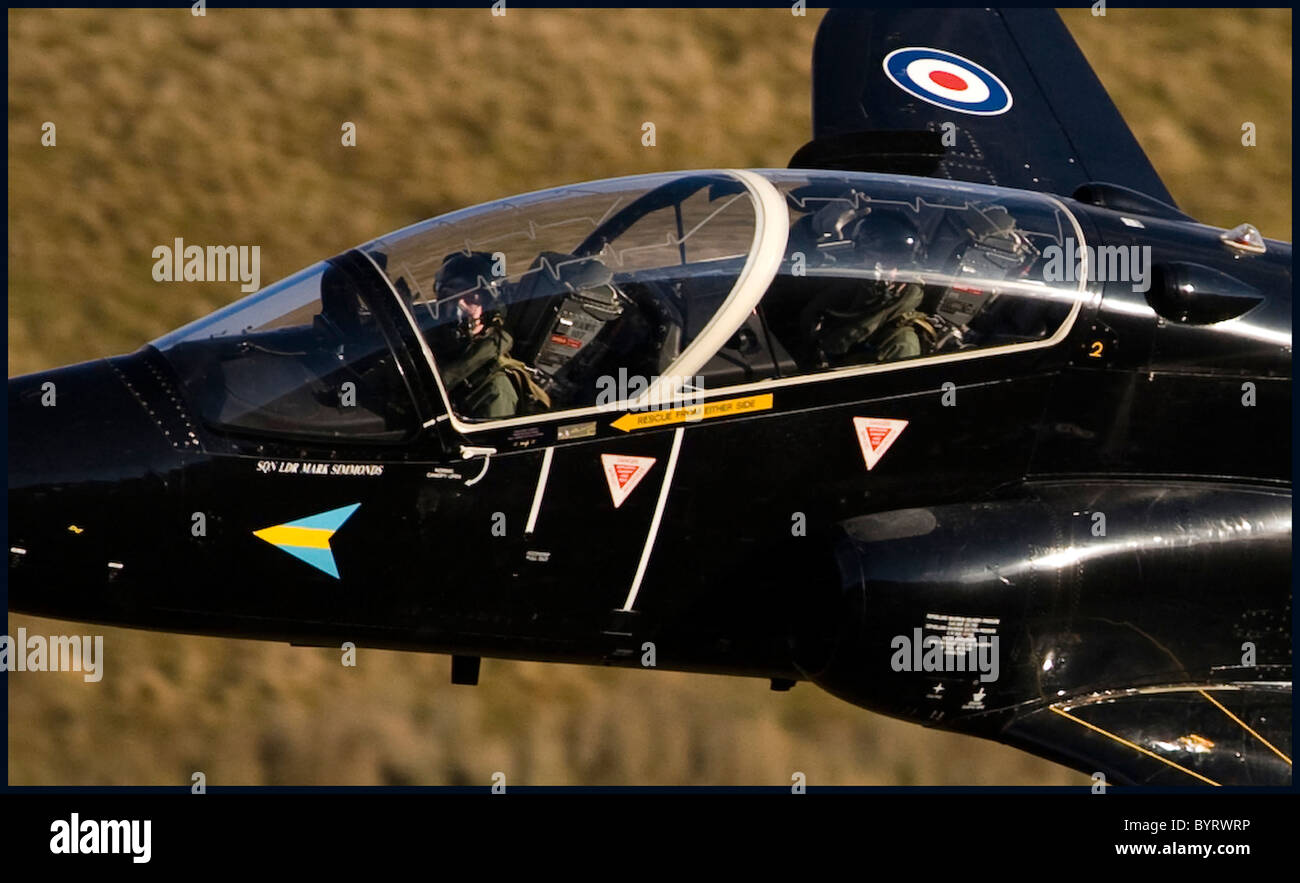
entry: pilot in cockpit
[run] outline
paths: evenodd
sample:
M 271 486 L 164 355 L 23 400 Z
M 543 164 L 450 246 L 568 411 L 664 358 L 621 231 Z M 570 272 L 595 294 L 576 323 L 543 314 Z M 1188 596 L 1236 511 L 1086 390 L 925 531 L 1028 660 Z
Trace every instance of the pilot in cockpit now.
M 496 418 L 514 416 L 518 407 L 518 394 L 507 373 L 512 338 L 504 328 L 504 308 L 496 304 L 497 293 L 492 287 L 492 256 L 482 252 L 455 252 L 445 258 L 435 280 L 435 292 L 440 305 L 451 305 L 455 317 L 436 326 L 428 336 L 442 379 L 457 415 L 474 418 Z
M 534 413 L 550 408 L 550 398 L 535 380 L 533 370 L 510 353 L 514 340 L 505 328 L 506 309 L 502 301 L 502 282 L 495 277 L 493 256 L 483 252 L 455 252 L 445 257 L 434 283 L 437 302 L 454 310 L 454 316 L 434 327 L 429 337 L 441 378 L 450 396 L 453 409 L 459 416 L 480 419 L 511 417 L 522 413 Z
M 842 208 L 822 237 L 833 245 L 832 239 L 850 246 L 836 257 L 837 262 L 856 269 L 865 269 L 874 273 L 874 279 L 863 282 L 855 280 L 847 290 L 840 285 L 814 298 L 803 312 L 803 326 L 820 359 L 827 367 L 862 362 L 883 362 L 917 357 L 929 351 L 937 334 L 921 307 L 925 294 L 923 287 L 909 276 L 924 260 L 924 242 L 915 225 L 903 213 L 877 208 L 865 212 Z M 812 218 L 814 232 L 827 224 L 827 219 Z

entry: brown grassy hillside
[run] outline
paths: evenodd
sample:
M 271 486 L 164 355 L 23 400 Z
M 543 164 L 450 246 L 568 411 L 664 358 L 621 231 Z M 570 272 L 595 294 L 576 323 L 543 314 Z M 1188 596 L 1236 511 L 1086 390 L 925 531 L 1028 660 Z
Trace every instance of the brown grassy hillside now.
M 9 13 L 9 374 L 123 352 L 238 296 L 232 285 L 159 286 L 150 279 L 152 246 L 173 240 L 260 244 L 263 283 L 392 229 L 441 212 L 518 192 L 586 179 L 673 168 L 782 166 L 809 135 L 809 55 L 820 12 L 797 18 L 784 11 L 509 11 L 347 11 L 214 9 L 195 19 L 185 7 L 160 12 L 15 10 Z M 497 769 L 517 784 L 784 784 L 799 769 L 815 784 L 1080 784 L 1086 777 L 1000 746 L 927 730 L 860 711 L 805 685 L 774 695 L 763 681 L 486 661 L 480 688 L 450 686 L 446 658 L 361 650 L 357 669 L 343 668 L 332 651 L 108 629 L 105 679 L 88 685 L 77 675 L 8 674 L 10 784 L 185 784 L 200 769 L 212 784 L 486 784 Z M 1226 227 L 1249 219 L 1271 237 L 1291 238 L 1290 11 L 1197 10 L 1067 12 L 1066 20 L 1183 208 L 1207 222 Z M 7 632 L 90 630 L 12 615 Z M 338 131 L 346 119 L 358 124 L 358 148 L 341 149 Z M 1257 123 L 1259 147 L 1240 146 L 1240 125 Z M 44 121 L 57 123 L 57 148 L 39 145 Z M 657 147 L 639 142 L 644 120 L 657 124 Z

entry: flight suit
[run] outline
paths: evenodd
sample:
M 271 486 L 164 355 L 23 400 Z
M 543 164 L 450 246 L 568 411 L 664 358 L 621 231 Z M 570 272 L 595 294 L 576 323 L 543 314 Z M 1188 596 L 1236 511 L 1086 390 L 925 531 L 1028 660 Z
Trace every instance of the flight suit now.
M 505 329 L 489 325 L 483 332 L 473 337 L 459 356 L 439 365 L 440 372 L 458 416 L 477 418 L 501 418 L 515 416 L 518 409 L 518 394 L 504 367 L 513 341 Z
M 901 291 L 877 311 L 866 310 L 859 316 L 841 320 L 832 327 L 824 328 L 819 335 L 819 345 L 828 356 L 844 357 L 865 344 L 871 345 L 875 355 L 874 361 L 883 362 L 916 357 L 922 354 L 921 330 L 925 329 L 923 314 L 918 311 L 925 294 L 921 285 L 906 282 Z

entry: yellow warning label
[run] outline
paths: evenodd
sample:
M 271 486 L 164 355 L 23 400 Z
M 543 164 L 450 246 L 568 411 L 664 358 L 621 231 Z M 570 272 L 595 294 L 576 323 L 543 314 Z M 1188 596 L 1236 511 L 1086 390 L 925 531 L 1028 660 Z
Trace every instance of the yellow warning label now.
M 738 415 L 771 409 L 773 405 L 773 395 L 769 394 L 723 400 L 680 408 L 626 414 L 611 423 L 611 427 L 627 432 L 639 429 L 658 427 L 685 422 L 696 422 L 712 418 Z

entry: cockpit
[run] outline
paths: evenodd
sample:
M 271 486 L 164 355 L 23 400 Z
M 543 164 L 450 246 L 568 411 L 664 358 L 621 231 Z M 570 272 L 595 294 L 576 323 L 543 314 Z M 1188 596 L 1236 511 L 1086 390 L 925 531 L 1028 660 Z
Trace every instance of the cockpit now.
M 388 236 L 362 248 L 368 255 L 384 257 L 391 282 L 428 343 L 444 389 L 458 417 L 471 420 L 501 418 L 609 404 L 604 377 L 665 378 L 676 363 L 692 378 L 709 359 L 681 359 L 731 296 L 754 250 L 757 205 L 744 183 L 726 172 L 619 179 L 538 194 L 455 215 Z
M 766 174 L 785 194 L 792 220 L 784 263 L 761 304 L 772 335 L 786 344 L 801 374 L 1044 341 L 1060 330 L 1078 300 L 1077 290 L 1055 278 L 1067 251 L 1082 239 L 1067 211 L 1049 198 L 1020 192 L 989 194 L 986 189 L 909 180 L 905 188 L 895 186 L 899 179 L 779 171 Z
M 400 230 L 302 272 L 155 342 L 175 369 L 200 414 L 214 428 L 263 434 L 392 440 L 408 437 L 429 412 L 445 411 L 463 429 L 593 410 L 659 408 L 717 390 L 835 372 L 879 370 L 909 361 L 1050 342 L 1063 334 L 1078 308 L 1081 280 L 1058 271 L 1083 239 L 1071 214 L 1050 196 L 949 182 L 856 173 L 768 170 L 694 172 L 637 176 L 558 188 L 473 207 Z M 424 372 L 434 380 L 423 392 L 414 375 Z

